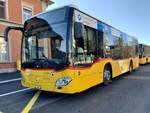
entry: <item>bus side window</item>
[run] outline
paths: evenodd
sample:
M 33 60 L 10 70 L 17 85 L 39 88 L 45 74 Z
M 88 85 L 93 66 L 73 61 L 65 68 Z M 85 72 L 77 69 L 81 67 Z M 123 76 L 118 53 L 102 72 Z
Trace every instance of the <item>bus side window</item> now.
M 97 37 L 98 38 L 97 34 L 97 30 L 94 29 L 86 26 L 85 29 L 85 40 L 84 45 L 86 57 L 87 62 L 91 61 L 89 60 L 93 61 L 97 55 L 97 43 L 96 45 L 97 41 Z
M 103 43 L 104 37 L 103 36 L 103 32 L 99 31 L 97 31 L 97 35 L 96 46 L 96 58 L 102 57 L 100 58 L 104 57 L 104 52 L 103 54 L 104 50 L 103 52 L 104 45 Z
M 97 56 L 98 51 L 97 49 L 98 45 L 97 42 L 98 38 L 98 34 L 97 30 L 94 29 L 87 26 L 84 26 L 84 37 L 80 39 L 76 39 L 76 47 L 77 59 L 76 63 L 81 64 L 88 64 L 92 63 Z
M 86 49 L 86 53 L 87 57 L 92 58 L 92 61 L 97 58 L 102 57 L 103 57 L 103 32 L 97 30 L 86 26 L 85 29 L 85 37 L 84 48 Z
M 84 54 L 84 39 L 79 39 L 77 40 L 76 41 L 76 45 L 77 49 L 76 47 L 77 52 L 76 50 L 77 56 L 77 58 L 78 62 L 82 63 L 81 62 L 83 63 L 85 61 Z
M 110 46 L 110 38 L 107 32 L 106 31 L 103 35 L 104 38 L 103 43 L 103 50 L 104 56 L 102 57 L 106 58 L 110 58 L 111 56 L 111 52 L 109 44 Z

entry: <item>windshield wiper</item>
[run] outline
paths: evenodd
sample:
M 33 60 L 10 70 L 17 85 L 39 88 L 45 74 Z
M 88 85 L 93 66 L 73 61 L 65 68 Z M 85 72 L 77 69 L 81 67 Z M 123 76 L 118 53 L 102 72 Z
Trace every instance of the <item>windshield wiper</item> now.
M 58 66 L 58 63 L 52 60 L 46 59 L 31 59 L 34 60 L 33 67 L 40 68 L 54 68 Z

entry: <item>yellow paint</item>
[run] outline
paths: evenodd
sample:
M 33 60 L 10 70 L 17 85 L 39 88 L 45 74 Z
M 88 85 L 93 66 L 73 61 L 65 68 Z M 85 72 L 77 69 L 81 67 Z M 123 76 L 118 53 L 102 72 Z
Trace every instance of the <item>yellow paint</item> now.
M 43 90 L 48 91 L 62 93 L 67 93 L 71 94 L 81 92 L 94 86 L 99 84 L 103 82 L 103 72 L 105 65 L 109 63 L 111 65 L 112 69 L 112 76 L 113 78 L 122 74 L 129 71 L 130 62 L 132 61 L 133 65 L 133 69 L 135 69 L 139 67 L 139 57 L 135 57 L 137 58 L 131 58 L 122 60 L 118 60 L 108 59 L 102 60 L 95 63 L 90 67 L 88 68 L 84 68 L 80 69 L 75 67 L 70 69 L 70 68 L 62 70 L 63 71 L 45 70 L 35 70 L 29 69 L 23 70 L 21 71 L 23 76 L 24 80 L 22 80 L 22 85 L 26 87 L 34 88 L 39 87 Z M 57 79 L 61 78 L 63 77 L 71 77 L 72 79 L 72 80 L 67 86 L 63 86 L 60 90 L 55 84 Z
M 150 63 L 150 57 L 148 57 L 148 63 Z
M 38 91 L 33 97 L 27 105 L 22 112 L 23 113 L 28 113 L 38 98 L 41 92 L 42 91 Z
M 142 57 L 141 59 L 140 57 L 140 64 L 146 64 L 146 57 Z

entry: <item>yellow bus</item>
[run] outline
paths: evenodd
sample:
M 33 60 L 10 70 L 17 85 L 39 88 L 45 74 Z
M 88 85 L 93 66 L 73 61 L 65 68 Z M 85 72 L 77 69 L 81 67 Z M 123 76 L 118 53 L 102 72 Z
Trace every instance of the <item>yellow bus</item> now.
M 145 64 L 150 63 L 150 46 L 143 44 L 139 44 L 139 58 L 140 64 Z
M 77 8 L 72 5 L 69 5 L 48 11 L 34 16 L 26 21 L 23 28 L 19 27 L 15 27 L 9 26 L 5 31 L 5 36 L 6 42 L 8 39 L 8 34 L 10 30 L 19 30 L 23 33 L 22 40 L 21 63 L 21 72 L 23 77 L 22 84 L 24 87 L 35 88 L 41 90 L 62 93 L 67 93 L 69 94 L 78 93 L 90 88 L 101 83 L 108 83 L 115 77 L 127 72 L 131 72 L 139 66 L 138 45 L 138 40 L 135 38 L 126 34 L 115 28 L 85 13 L 81 11 Z

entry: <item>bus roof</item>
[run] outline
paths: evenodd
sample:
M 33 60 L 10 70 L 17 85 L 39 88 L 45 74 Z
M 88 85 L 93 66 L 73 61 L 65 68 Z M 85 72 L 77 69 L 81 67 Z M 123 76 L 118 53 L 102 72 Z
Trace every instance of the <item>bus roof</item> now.
M 39 15 L 50 12 L 56 10 L 67 7 L 69 7 L 79 11 L 80 12 L 96 20 L 106 25 L 111 28 L 115 29 L 120 32 L 125 34 L 128 36 L 133 38 L 134 39 L 138 39 L 133 36 L 127 34 L 128 33 L 123 32 L 120 30 L 102 21 L 84 12 L 79 9 L 78 6 L 77 6 L 73 4 L 69 4 L 71 5 L 66 5 L 62 6 L 52 9 L 48 10 L 44 12 L 42 12 L 38 14 L 31 17 L 30 19 Z

